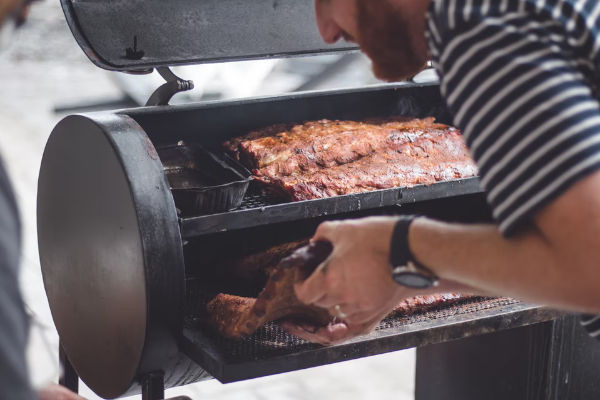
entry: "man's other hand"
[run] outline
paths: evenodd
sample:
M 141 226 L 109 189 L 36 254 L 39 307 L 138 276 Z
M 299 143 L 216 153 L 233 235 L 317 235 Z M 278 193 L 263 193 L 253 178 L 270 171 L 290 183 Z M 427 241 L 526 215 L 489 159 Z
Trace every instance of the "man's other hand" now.
M 43 388 L 38 391 L 38 396 L 40 400 L 86 400 L 86 399 L 72 392 L 66 388 L 60 385 L 56 384 L 50 384 Z

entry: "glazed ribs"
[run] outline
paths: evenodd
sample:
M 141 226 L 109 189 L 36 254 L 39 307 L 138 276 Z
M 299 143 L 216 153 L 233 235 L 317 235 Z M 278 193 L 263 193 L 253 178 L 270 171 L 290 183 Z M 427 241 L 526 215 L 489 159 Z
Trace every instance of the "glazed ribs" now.
M 385 120 L 373 120 L 362 122 L 320 120 L 292 126 L 278 125 L 252 132 L 245 136 L 232 139 L 224 144 L 225 150 L 253 170 L 256 180 L 284 199 L 293 201 L 306 200 L 397 187 L 403 187 L 474 176 L 477 170 L 458 131 L 452 127 L 434 122 L 433 118 L 417 119 L 398 117 Z
M 272 246 L 261 251 L 251 253 L 241 257 L 237 256 L 225 257 L 219 262 L 214 271 L 215 277 L 221 280 L 230 282 L 233 280 L 243 282 L 250 287 L 263 288 L 269 277 L 282 259 L 289 255 L 295 250 L 308 244 L 309 239 L 302 239 L 304 240 L 294 241 Z
M 328 311 L 319 307 L 305 305 L 296 298 L 293 286 L 295 282 L 305 280 L 321 262 L 325 260 L 332 250 L 331 244 L 327 242 L 315 242 L 294 251 L 278 263 L 274 268 L 270 268 L 269 277 L 265 286 L 257 298 L 250 298 L 225 294 L 219 294 L 208 303 L 207 308 L 209 324 L 218 332 L 228 338 L 238 338 L 251 334 L 259 327 L 268 322 L 282 318 L 292 318 L 304 320 L 320 325 L 326 325 L 330 319 Z
M 265 267 L 269 275 L 267 282 L 257 298 L 252 298 L 221 293 L 214 297 L 206 307 L 208 324 L 218 333 L 229 338 L 240 338 L 251 334 L 262 325 L 268 322 L 281 319 L 289 319 L 306 322 L 316 326 L 323 326 L 336 321 L 325 309 L 314 306 L 305 305 L 296 298 L 293 286 L 296 282 L 305 280 L 321 262 L 325 260 L 331 251 L 331 245 L 325 242 L 318 242 L 292 250 L 297 247 L 297 241 L 289 247 L 290 254 L 274 266 L 270 265 Z M 454 303 L 469 297 L 455 293 L 449 293 L 414 297 L 403 301 L 397 305 L 390 315 L 409 315 L 445 305 Z M 277 246 L 261 253 L 254 255 L 254 259 L 270 260 L 273 253 L 280 250 L 282 246 Z M 259 271 L 258 266 L 254 266 L 252 271 Z M 264 253 L 270 254 L 263 257 Z

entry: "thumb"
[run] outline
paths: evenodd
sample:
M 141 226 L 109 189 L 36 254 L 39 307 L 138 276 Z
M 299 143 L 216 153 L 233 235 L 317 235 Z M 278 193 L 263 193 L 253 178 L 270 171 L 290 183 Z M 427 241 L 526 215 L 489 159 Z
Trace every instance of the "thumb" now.
M 320 272 L 322 266 L 319 266 L 310 277 L 309 277 L 303 282 L 296 283 L 294 286 L 296 297 L 302 302 L 309 305 L 316 302 L 326 295 L 326 282 L 324 274 Z
M 317 229 L 311 241 L 328 241 L 334 244 L 336 237 L 335 233 L 341 223 L 337 221 L 328 221 L 320 224 Z

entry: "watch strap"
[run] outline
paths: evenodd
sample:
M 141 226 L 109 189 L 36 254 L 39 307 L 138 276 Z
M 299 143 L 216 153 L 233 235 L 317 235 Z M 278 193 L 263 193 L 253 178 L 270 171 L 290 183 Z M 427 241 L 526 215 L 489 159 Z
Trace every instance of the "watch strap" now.
M 397 266 L 406 265 L 410 261 L 417 263 L 413 256 L 409 246 L 408 237 L 410 225 L 417 217 L 413 215 L 405 215 L 398 217 L 391 239 L 390 250 L 390 263 L 393 267 Z
M 398 266 L 407 266 L 406 270 L 412 270 L 431 282 L 431 286 L 435 286 L 438 281 L 438 277 L 433 271 L 417 261 L 410 249 L 409 242 L 409 230 L 412 223 L 419 216 L 413 215 L 403 215 L 398 218 L 393 231 L 390 246 L 390 256 L 389 260 L 392 270 L 392 275 Z

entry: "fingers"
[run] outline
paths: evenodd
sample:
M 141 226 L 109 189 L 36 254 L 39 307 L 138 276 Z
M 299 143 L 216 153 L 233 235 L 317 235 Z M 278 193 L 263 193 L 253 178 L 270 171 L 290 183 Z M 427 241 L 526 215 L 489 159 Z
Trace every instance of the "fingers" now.
M 317 328 L 313 326 L 303 324 L 299 324 L 291 322 L 285 322 L 281 325 L 286 331 L 296 336 L 311 342 L 327 346 L 344 342 L 350 338 L 348 326 L 344 323 L 330 324 L 324 327 Z
M 337 278 L 339 281 L 339 274 L 332 277 L 330 273 L 330 263 L 334 256 L 333 252 L 303 283 L 294 285 L 297 298 L 305 304 L 313 304 L 325 308 L 329 308 L 339 302 L 332 294 L 335 287 L 339 282 L 335 283 Z M 312 242 L 323 241 L 329 242 L 335 246 L 336 232 L 341 223 L 337 221 L 331 221 L 320 224 L 311 240 Z
M 295 290 L 297 298 L 303 303 L 318 306 L 324 308 L 329 308 L 339 304 L 345 303 L 344 299 L 348 297 L 348 293 L 340 293 L 338 289 L 342 287 L 344 276 L 339 267 L 332 261 L 332 256 L 326 260 L 303 282 L 295 285 Z
M 345 322 L 337 323 L 332 323 L 324 327 L 317 327 L 306 324 L 300 324 L 286 321 L 282 323 L 282 328 L 289 333 L 308 341 L 326 346 L 334 345 L 346 342 L 356 337 L 368 334 L 378 325 L 380 319 L 372 319 L 368 322 L 363 324 L 351 325 Z
M 352 326 L 363 325 L 371 323 L 373 320 L 373 311 L 363 311 L 357 310 L 356 312 L 348 314 L 343 320 Z
M 321 271 L 328 261 L 326 261 L 314 271 L 312 275 L 307 278 L 304 282 L 296 283 L 294 287 L 297 299 L 306 304 L 314 304 L 326 297 L 327 291 L 327 283 L 322 272 Z
M 336 276 L 325 276 L 318 268 L 305 282 L 294 285 L 297 298 L 303 303 L 329 309 L 338 305 L 347 304 L 346 299 L 350 296 L 346 293 L 339 293 L 338 289 L 342 280 Z M 349 308 L 352 309 L 351 305 Z

